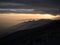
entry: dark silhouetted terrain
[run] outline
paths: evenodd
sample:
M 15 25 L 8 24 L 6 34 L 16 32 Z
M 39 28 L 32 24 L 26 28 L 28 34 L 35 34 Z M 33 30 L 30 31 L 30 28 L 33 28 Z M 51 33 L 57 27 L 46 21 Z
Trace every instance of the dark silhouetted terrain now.
M 50 20 L 51 22 L 42 26 L 38 26 L 34 28 L 27 29 L 14 32 L 15 33 L 9 34 L 9 35 L 2 38 L 0 38 L 0 45 L 60 45 L 60 20 L 56 20 L 54 21 Z M 18 25 L 16 29 L 16 30 L 20 29 Z M 40 21 L 39 19 L 38 22 Z M 34 20 L 33 22 L 35 23 Z M 14 28 L 14 30 L 15 30 L 15 29 Z
M 53 21 L 48 19 L 44 20 L 46 19 L 42 19 L 40 20 L 32 20 L 20 23 L 17 24 L 6 29 L 2 28 L 5 29 L 1 31 L 4 31 L 0 33 L 0 37 L 2 37 L 8 35 L 17 31 L 24 30 L 28 30 L 33 28 L 40 27 L 44 25 L 48 24 L 52 22 Z M 4 25 L 3 24 L 3 26 L 4 26 Z

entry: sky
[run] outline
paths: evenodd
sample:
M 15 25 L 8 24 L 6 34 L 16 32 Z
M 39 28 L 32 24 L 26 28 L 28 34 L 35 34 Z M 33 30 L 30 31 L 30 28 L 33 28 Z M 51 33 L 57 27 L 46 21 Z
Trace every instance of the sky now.
M 59 3 L 60 5 L 60 0 L 0 0 L 0 2 L 12 2 L 19 3 L 23 3 L 32 5 L 37 6 L 59 6 L 60 8 Z
M 47 14 L 51 14 L 55 15 L 60 14 L 60 0 L 0 0 L 0 8 L 1 8 L 5 7 L 3 8 L 7 7 L 10 8 L 8 7 L 12 8 L 10 7 L 15 8 L 22 8 L 20 7 L 27 8 L 32 8 L 37 10 L 37 12 L 41 13 L 45 14 L 43 13 Z M 35 11 L 34 10 L 34 12 L 35 12 Z
M 59 20 L 60 20 L 60 16 L 59 15 L 60 15 L 60 0 L 0 0 L 0 30 L 2 28 L 3 29 L 7 28 L 7 27 L 10 27 L 17 24 L 20 23 L 23 21 L 27 20 L 27 19 L 30 20 L 30 19 L 54 19 L 55 20 L 57 19 L 58 20 L 59 17 Z M 39 13 L 39 14 L 23 14 L 22 12 L 27 13 L 29 12 L 29 13 Z M 2 13 L 2 12 L 5 12 L 5 13 Z M 16 12 L 19 12 L 19 13 L 16 13 Z M 0 31 L 3 32 L 3 30 Z M 9 14 L 8 12 L 10 12 Z M 21 12 L 21 11 L 23 11 Z M 57 15 L 55 16 L 55 15 Z M 14 12 L 14 13 L 13 12 Z M 2 14 L 1 13 L 2 13 Z M 5 13 L 6 13 L 6 14 Z M 13 14 L 12 13 L 13 13 Z M 16 14 L 15 14 L 16 13 Z M 20 14 L 19 13 L 20 13 Z M 21 13 L 22 13 L 22 14 Z M 25 18 L 25 19 L 24 19 Z

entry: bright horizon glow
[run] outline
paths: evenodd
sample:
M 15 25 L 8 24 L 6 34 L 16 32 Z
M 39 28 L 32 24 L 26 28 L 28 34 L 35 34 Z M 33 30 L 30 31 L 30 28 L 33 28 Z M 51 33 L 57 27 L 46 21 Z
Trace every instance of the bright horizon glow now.
M 15 16 L 15 18 L 17 17 L 20 18 L 18 17 L 22 18 L 20 17 L 21 15 L 23 19 L 25 18 L 23 17 L 31 19 L 36 19 L 34 20 L 39 19 L 47 19 L 56 20 L 60 20 L 60 15 L 56 15 L 56 16 L 49 14 L 25 14 L 13 13 L 3 13 L 5 14 L 0 14 L 0 18 L 2 18 L 2 16 L 5 16 L 7 19 L 7 15 L 8 16 L 11 16 L 11 19 L 13 15 L 13 19 Z M 9 18 L 10 18 L 10 17 L 9 17 Z
M 0 14 L 0 29 L 3 29 L 1 31 L 2 33 L 4 28 L 5 29 L 18 24 L 24 22 L 32 20 L 36 20 L 45 19 L 56 20 L 60 20 L 60 16 L 58 15 L 55 16 L 50 14 L 25 14 L 13 13 L 2 13 L 4 14 Z

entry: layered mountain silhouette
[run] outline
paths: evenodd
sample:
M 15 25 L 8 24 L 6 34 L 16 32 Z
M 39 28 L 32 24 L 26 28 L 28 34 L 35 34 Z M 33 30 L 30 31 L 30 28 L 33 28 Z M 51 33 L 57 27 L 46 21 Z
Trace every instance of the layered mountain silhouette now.
M 43 20 L 33 21 L 24 22 L 24 24 L 19 24 L 12 27 L 7 30 L 11 30 L 11 31 L 12 32 L 13 29 L 14 30 L 18 30 L 12 33 L 11 34 L 10 32 L 10 34 L 4 37 L 0 38 L 0 44 L 5 45 L 59 45 L 60 43 L 60 20 L 53 20 L 55 21 L 51 20 L 45 20 L 41 19 Z M 44 22 L 44 23 L 43 24 L 43 22 Z M 26 26 L 26 24 L 27 24 L 27 25 Z M 20 29 L 20 27 L 21 27 L 21 28 Z
M 48 24 L 53 20 L 47 20 L 49 19 L 44 20 L 46 19 L 43 19 L 39 20 L 32 20 L 23 22 L 13 26 L 8 28 L 9 29 L 3 29 L 7 31 L 4 31 L 4 32 L 0 34 L 0 37 L 3 36 L 8 35 L 17 31 L 24 30 L 28 29 L 28 30 L 33 28 L 40 27 L 44 25 Z M 2 34 L 3 34 L 4 35 L 2 35 Z

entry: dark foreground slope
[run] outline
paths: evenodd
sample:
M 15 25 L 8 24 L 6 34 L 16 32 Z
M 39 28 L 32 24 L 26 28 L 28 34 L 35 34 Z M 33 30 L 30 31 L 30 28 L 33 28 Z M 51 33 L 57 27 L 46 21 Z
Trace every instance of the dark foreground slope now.
M 43 19 L 39 20 L 32 20 L 20 23 L 10 27 L 6 29 L 5 28 L 3 33 L 0 33 L 0 38 L 8 35 L 15 32 L 23 30 L 28 30 L 39 27 L 43 26 L 52 22 L 52 20 L 46 19 Z
M 0 39 L 0 45 L 60 45 L 60 20 L 56 20 L 58 21 L 53 21 L 49 24 L 45 25 L 44 26 L 31 29 L 27 30 L 22 30 L 9 35 Z

